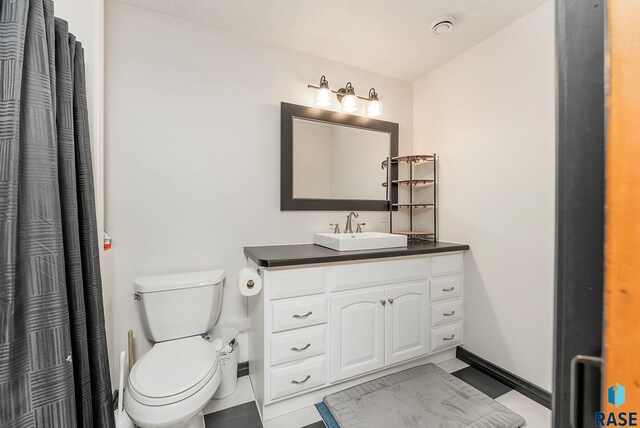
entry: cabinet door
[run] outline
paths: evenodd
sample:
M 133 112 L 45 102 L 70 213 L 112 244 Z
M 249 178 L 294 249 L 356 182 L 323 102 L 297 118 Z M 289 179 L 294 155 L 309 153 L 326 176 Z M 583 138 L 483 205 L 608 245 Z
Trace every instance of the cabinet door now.
M 387 301 L 386 310 L 385 341 L 385 362 L 387 366 L 429 353 L 429 322 L 428 282 L 423 282 L 399 286 L 389 287 L 385 291 Z
M 331 297 L 331 381 L 333 382 L 369 372 L 384 367 L 384 316 L 386 300 L 383 287 L 372 290 L 343 292 Z

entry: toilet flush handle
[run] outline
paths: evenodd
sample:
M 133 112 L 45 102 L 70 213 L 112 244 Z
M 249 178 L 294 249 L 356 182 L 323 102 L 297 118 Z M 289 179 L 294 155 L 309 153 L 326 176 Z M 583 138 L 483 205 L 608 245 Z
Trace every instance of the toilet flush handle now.
M 134 301 L 140 301 L 142 299 L 142 295 L 138 293 L 133 293 L 133 297 Z

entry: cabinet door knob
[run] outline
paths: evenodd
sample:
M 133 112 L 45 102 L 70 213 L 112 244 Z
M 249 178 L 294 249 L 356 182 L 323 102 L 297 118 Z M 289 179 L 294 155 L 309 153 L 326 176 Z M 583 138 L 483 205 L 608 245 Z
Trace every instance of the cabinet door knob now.
M 394 300 L 393 298 L 389 298 L 388 301 L 390 304 L 393 304 Z
M 456 310 L 455 312 L 455 310 L 452 311 L 443 313 L 444 316 L 451 316 L 455 315 Z
M 386 305 L 386 300 L 382 299 L 381 301 L 380 299 L 380 302 L 383 306 Z
M 311 376 L 312 375 L 307 375 L 305 379 L 301 381 L 295 380 L 291 380 L 291 383 L 294 384 L 301 384 L 309 380 Z
M 454 290 L 455 288 L 456 287 L 452 287 L 448 288 L 443 288 L 442 291 L 445 292 L 449 292 Z
M 451 336 L 447 338 L 448 337 L 443 338 L 443 340 L 448 341 L 453 340 L 455 338 L 455 334 L 452 334 Z
M 293 347 L 292 346 L 291 351 L 295 351 L 298 352 L 303 351 L 309 348 L 311 345 L 309 342 L 307 345 L 301 348 Z
M 303 315 L 294 314 L 293 317 L 293 318 L 298 319 L 304 319 L 309 317 L 314 312 L 310 311 L 307 314 Z

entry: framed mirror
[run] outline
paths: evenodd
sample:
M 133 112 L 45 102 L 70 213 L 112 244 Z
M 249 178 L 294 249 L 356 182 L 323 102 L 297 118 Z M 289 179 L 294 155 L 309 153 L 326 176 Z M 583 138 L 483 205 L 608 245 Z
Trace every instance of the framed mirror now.
M 380 166 L 388 156 L 398 156 L 398 124 L 282 102 L 281 107 L 281 210 L 385 211 L 389 208 L 386 189 L 387 171 Z M 397 179 L 397 165 L 392 165 L 391 179 Z M 397 194 L 392 185 L 392 201 L 397 202 Z

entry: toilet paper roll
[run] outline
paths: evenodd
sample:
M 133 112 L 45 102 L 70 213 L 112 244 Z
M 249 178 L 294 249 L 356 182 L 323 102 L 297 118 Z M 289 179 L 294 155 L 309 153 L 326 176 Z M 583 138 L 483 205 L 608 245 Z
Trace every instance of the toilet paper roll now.
M 256 270 L 251 268 L 245 268 L 239 271 L 238 278 L 238 286 L 242 295 L 247 296 L 252 296 L 257 295 L 261 291 L 262 287 L 262 282 L 260 276 Z

